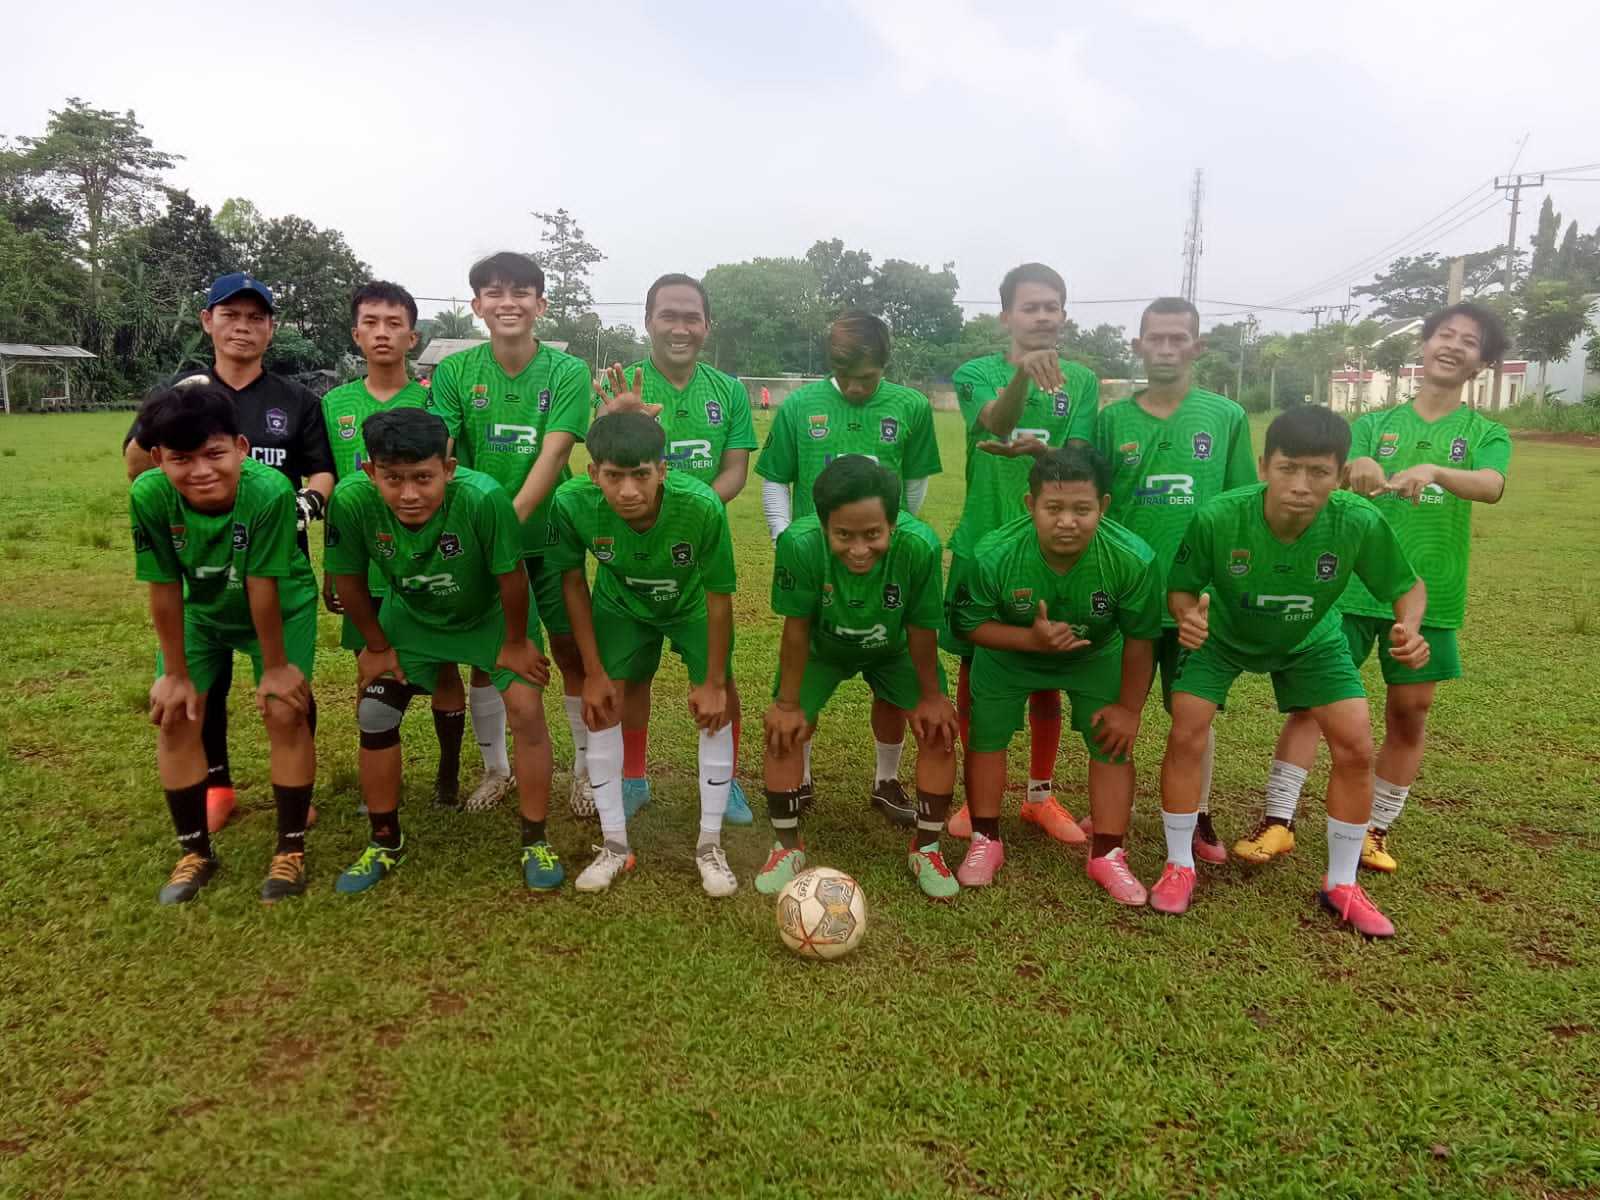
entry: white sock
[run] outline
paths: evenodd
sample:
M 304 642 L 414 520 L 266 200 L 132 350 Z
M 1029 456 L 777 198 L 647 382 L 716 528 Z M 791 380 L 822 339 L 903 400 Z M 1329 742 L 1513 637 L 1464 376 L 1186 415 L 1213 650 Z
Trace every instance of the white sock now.
M 803 745 L 803 782 L 807 785 L 812 784 L 812 772 L 811 768 L 812 750 L 812 742 L 809 738 Z
M 1026 798 L 1028 802 L 1036 802 L 1045 800 L 1052 792 L 1052 780 L 1048 779 L 1041 780 L 1030 778 L 1028 781 Z
M 1268 818 L 1289 823 L 1294 821 L 1301 793 L 1309 774 L 1307 770 L 1281 760 L 1273 760 L 1266 786 L 1265 814 Z
M 733 767 L 733 744 L 731 726 L 725 726 L 714 735 L 700 730 L 698 742 L 700 813 L 700 847 L 719 842 L 730 789 Z
M 904 742 L 889 744 L 875 740 L 876 760 L 875 782 L 882 782 L 898 778 Z
M 1209 814 L 1209 799 L 1211 791 L 1215 756 L 1215 730 L 1213 726 L 1208 732 L 1207 743 L 1200 767 L 1202 787 L 1198 813 Z
M 1402 786 L 1390 783 L 1380 778 L 1375 777 L 1370 827 L 1388 831 L 1397 820 L 1401 813 L 1410 790 L 1410 786 Z
M 1366 833 L 1367 825 L 1342 822 L 1328 816 L 1327 821 L 1328 867 L 1327 880 L 1329 888 L 1355 883 L 1360 856 Z
M 587 758 L 595 794 L 596 807 L 604 839 L 608 844 L 615 843 L 624 851 L 627 846 L 626 819 L 622 796 L 623 739 L 620 724 L 590 734 Z
M 1198 818 L 1198 813 L 1170 813 L 1162 810 L 1162 818 L 1167 846 L 1167 862 L 1180 867 L 1194 868 L 1192 842 Z
M 590 774 L 587 753 L 590 734 L 584 721 L 582 697 L 563 696 L 564 707 L 572 737 L 574 748 L 573 773 L 576 778 L 588 778 Z
M 469 706 L 474 734 L 486 769 L 510 775 L 506 736 L 507 722 L 504 700 L 499 690 L 492 685 L 470 686 Z

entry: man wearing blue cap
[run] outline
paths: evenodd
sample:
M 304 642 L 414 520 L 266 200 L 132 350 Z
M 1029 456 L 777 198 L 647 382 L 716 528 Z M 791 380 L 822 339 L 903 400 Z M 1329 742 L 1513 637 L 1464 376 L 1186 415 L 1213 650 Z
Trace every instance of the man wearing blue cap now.
M 236 272 L 219 277 L 210 287 L 200 323 L 214 345 L 213 366 L 181 373 L 168 384 L 203 375 L 227 390 L 234 402 L 240 433 L 248 440 L 251 458 L 284 474 L 297 489 L 301 550 L 306 551 L 305 525 L 323 516 L 334 482 L 333 461 L 318 397 L 302 385 L 264 369 L 262 361 L 274 333 L 274 299 L 266 284 L 246 273 Z M 227 700 L 231 679 L 231 659 L 207 693 L 202 735 L 208 766 L 207 817 L 211 832 L 219 830 L 232 812 L 235 800 L 227 753 Z M 137 441 L 137 419 L 124 442 L 124 455 L 130 481 L 155 464 Z

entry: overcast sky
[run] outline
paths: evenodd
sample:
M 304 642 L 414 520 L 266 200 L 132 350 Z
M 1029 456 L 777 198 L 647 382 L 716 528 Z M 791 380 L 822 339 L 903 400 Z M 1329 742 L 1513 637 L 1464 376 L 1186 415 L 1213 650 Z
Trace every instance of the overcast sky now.
M 1037 257 L 1063 271 L 1078 321 L 1131 323 L 1139 306 L 1086 302 L 1176 291 L 1192 170 L 1207 172 L 1200 296 L 1216 302 L 1340 302 L 1358 264 L 1383 249 L 1463 252 L 1504 240 L 1508 204 L 1502 200 L 1455 230 L 1400 239 L 1472 194 L 1451 216 L 1468 217 L 1493 198 L 1487 181 L 1510 167 L 1524 133 L 1523 171 L 1600 162 L 1600 96 L 1593 79 L 1600 11 L 1592 1 L 1342 0 L 1309 16 L 1281 0 L 1112 0 L 1096 6 L 986 0 L 830 0 L 781 6 L 705 0 L 498 4 L 342 3 L 137 4 L 56 0 L 9 22 L 0 85 L 0 134 L 37 133 L 67 95 L 136 114 L 158 146 L 187 156 L 172 179 L 214 208 L 231 195 L 340 229 L 375 271 L 427 296 L 466 295 L 466 265 L 487 251 L 536 245 L 535 209 L 568 208 L 608 258 L 593 274 L 596 299 L 638 301 L 655 275 L 762 256 L 800 255 L 818 237 L 934 266 L 954 260 L 963 300 L 990 301 L 1006 268 Z M 1600 223 L 1600 182 L 1555 185 L 1556 206 L 1588 231 Z M 1294 313 L 1262 312 L 1268 329 L 1309 325 Z M 1541 195 L 1527 192 L 1522 230 L 1531 230 Z M 608 320 L 639 320 L 637 308 L 603 308 Z

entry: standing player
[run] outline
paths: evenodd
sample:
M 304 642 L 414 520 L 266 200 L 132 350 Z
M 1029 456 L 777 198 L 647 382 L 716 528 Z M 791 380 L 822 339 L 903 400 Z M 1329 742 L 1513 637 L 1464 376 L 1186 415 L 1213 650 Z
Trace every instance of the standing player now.
M 1110 500 L 1108 464 L 1089 446 L 1071 445 L 1042 455 L 1030 469 L 1025 515 L 984 537 L 976 547 L 967 589 L 951 610 L 951 620 L 975 646 L 967 771 L 973 842 L 956 875 L 963 886 L 988 886 L 1006 859 L 998 826 L 1009 742 L 1022 725 L 1027 698 L 1042 690 L 1068 692 L 1073 728 L 1082 735 L 1090 757 L 1088 794 L 1095 834 L 1086 873 L 1120 903 L 1142 906 L 1147 894 L 1126 865 L 1123 843 L 1132 807 L 1135 779 L 1132 753 L 1153 668 L 1154 644 L 1160 633 L 1161 575 L 1152 551 L 1141 539 L 1103 517 Z
M 464 661 L 488 675 L 503 693 L 516 742 L 517 777 L 522 819 L 522 867 L 526 886 L 541 893 L 558 889 L 565 871 L 545 835 L 552 753 L 544 721 L 542 692 L 549 672 L 529 616 L 529 592 L 522 564 L 522 532 L 508 496 L 490 477 L 455 465 L 443 422 L 434 414 L 408 407 L 375 413 L 362 423 L 368 461 L 336 488 L 328 516 L 326 566 L 349 618 L 364 642 L 358 656 L 361 784 L 372 832 L 368 847 L 335 883 L 339 893 L 358 893 L 375 885 L 403 861 L 406 849 L 398 812 L 401 789 L 400 724 L 413 693 L 435 690 L 442 667 Z M 389 597 L 380 610 L 366 583 L 373 569 L 382 576 Z
M 206 697 L 236 650 L 250 655 L 257 683 L 256 703 L 267 729 L 278 838 L 260 899 L 269 903 L 305 892 L 304 842 L 315 772 L 314 741 L 308 718 L 317 622 L 316 585 L 308 560 L 295 547 L 296 506 L 294 490 L 284 476 L 249 457 L 232 394 L 206 381 L 162 390 L 140 408 L 138 440 L 158 469 L 141 473 L 129 491 L 137 578 L 150 584 L 150 611 L 160 650 L 150 698 L 150 721 L 159 727 L 156 762 L 183 854 L 158 897 L 164 905 L 192 900 L 218 870 L 207 826 L 207 769 L 202 741 Z
M 1230 399 L 1193 387 L 1193 365 L 1204 351 L 1198 310 L 1186 299 L 1169 297 L 1155 300 L 1144 311 L 1133 350 L 1143 361 L 1149 385 L 1144 391 L 1108 405 L 1097 417 L 1094 442 L 1112 468 L 1110 518 L 1139 535 L 1155 552 L 1164 579 L 1195 509 L 1223 492 L 1257 481 L 1246 413 Z M 1212 863 L 1226 862 L 1226 852 L 1212 828 L 1208 807 L 1216 738 L 1209 733 L 1201 773 L 1201 797 L 1194 844 L 1195 856 Z M 1181 651 L 1175 622 L 1163 605 L 1163 628 L 1157 650 L 1164 708 L 1171 712 L 1171 689 Z
M 301 385 L 262 368 L 274 331 L 274 299 L 268 286 L 245 273 L 221 275 L 211 285 L 199 320 L 214 349 L 211 367 L 178 375 L 173 383 L 202 374 L 230 394 L 251 458 L 283 474 L 297 489 L 299 546 L 308 555 L 306 524 L 321 517 L 334 482 L 333 465 L 317 397 Z M 232 659 L 221 660 L 206 701 L 208 706 L 202 733 L 208 767 L 207 819 L 210 832 L 221 830 L 237 802 L 227 755 L 227 701 L 232 679 Z M 130 481 L 155 464 L 138 440 L 140 425 L 137 417 L 124 442 L 125 463 Z M 310 723 L 315 727 L 315 697 L 310 708 Z
M 843 455 L 824 468 L 813 487 L 814 513 L 796 520 L 778 537 L 771 604 L 784 621 L 773 702 L 765 717 L 767 740 L 765 771 L 769 814 L 777 841 L 756 881 L 757 891 L 775 895 L 806 866 L 799 828 L 804 744 L 810 739 L 821 711 L 841 682 L 861 673 L 877 700 L 896 707 L 909 723 L 918 743 L 916 832 L 908 849 L 908 867 L 924 894 L 935 899 L 951 899 L 960 889 L 940 855 L 939 839 L 954 793 L 956 718 L 937 651 L 937 632 L 942 622 L 941 547 L 933 530 L 900 508 L 900 482 L 893 472 L 862 455 Z
M 891 352 L 890 331 L 879 317 L 853 310 L 833 321 L 829 334 L 830 378 L 805 385 L 791 393 L 777 411 L 756 468 L 763 479 L 763 506 L 774 541 L 794 519 L 813 512 L 812 486 L 826 465 L 844 454 L 860 454 L 884 465 L 904 481 L 902 507 L 915 516 L 925 498 L 929 477 L 942 471 L 929 401 L 922 393 L 884 379 Z M 877 760 L 871 802 L 896 824 L 914 825 L 917 811 L 897 779 L 906 724 L 899 708 L 875 698 L 871 717 Z M 810 797 L 809 742 L 805 748 L 802 793 Z
M 750 452 L 756 448 L 749 397 L 743 383 L 697 359 L 710 330 L 710 303 L 701 282 L 686 274 L 668 274 L 657 279 L 646 292 L 645 325 L 651 347 L 650 357 L 625 368 L 612 367 L 608 374 L 609 389 L 596 386 L 597 398 L 609 412 L 639 406 L 656 415 L 667 434 L 667 465 L 707 484 L 727 505 L 743 490 L 748 478 Z M 648 685 L 630 692 L 630 705 L 623 713 L 624 760 L 623 793 L 630 817 L 649 802 L 650 790 L 646 770 L 651 693 Z M 737 779 L 730 786 L 726 822 L 748 826 L 754 820 Z M 729 676 L 736 766 L 741 729 L 740 703 L 735 681 Z
M 1362 866 L 1389 873 L 1398 866 L 1387 845 L 1387 834 L 1401 811 L 1418 772 L 1425 745 L 1426 723 L 1438 683 L 1462 677 L 1457 631 L 1464 620 L 1473 503 L 1497 503 L 1503 494 L 1512 445 L 1505 427 L 1461 403 L 1462 388 L 1505 353 L 1506 337 L 1498 315 L 1479 305 L 1464 302 L 1431 315 L 1423 324 L 1423 381 L 1413 401 L 1361 417 L 1354 423 L 1347 487 L 1375 500 L 1428 589 L 1421 632 L 1431 651 L 1420 669 L 1398 661 L 1389 649 L 1383 605 L 1356 579 L 1339 600 L 1345 637 L 1356 665 L 1363 663 L 1376 643 L 1386 688 L 1385 737 L 1376 761 L 1371 824 L 1362 847 Z M 1235 853 L 1248 861 L 1263 862 L 1294 847 L 1293 822 L 1302 785 L 1314 761 L 1318 730 L 1303 714 L 1293 714 L 1283 728 L 1269 779 L 1265 814 L 1255 833 L 1235 845 Z
M 584 710 L 590 725 L 591 770 L 603 840 L 597 856 L 575 881 L 579 892 L 603 891 L 635 862 L 628 844 L 621 784 L 623 743 L 620 721 L 629 693 L 645 686 L 658 669 L 664 638 L 684 662 L 690 679 L 688 709 L 698 727 L 700 818 L 696 863 L 708 896 L 732 896 L 738 886 L 719 841 L 734 760 L 727 686 L 732 646 L 732 601 L 735 573 L 726 509 L 716 493 L 690 475 L 665 468 L 665 431 L 652 417 L 634 410 L 601 416 L 590 429 L 588 478 L 575 480 L 558 489 L 552 517 L 559 541 L 549 554 L 550 569 L 562 571 L 566 603 L 585 665 Z M 588 553 L 599 563 L 592 596 L 584 570 Z
M 568 461 L 573 445 L 582 440 L 588 421 L 592 383 L 584 362 L 538 341 L 533 329 L 546 308 L 544 273 L 530 257 L 503 251 L 475 263 L 469 271 L 473 312 L 488 326 L 490 341 L 446 357 L 435 370 L 430 389 L 432 408 L 445 422 L 462 465 L 492 476 L 509 493 L 522 526 L 525 562 L 541 621 L 549 634 L 550 652 L 562 671 L 566 713 L 574 745 L 571 805 L 579 816 L 592 812 L 581 698 L 583 667 L 564 611 L 559 576 L 543 565 L 550 544 L 549 500 L 557 485 L 571 477 Z M 505 746 L 505 716 L 500 692 L 482 672 L 473 675 L 470 703 L 474 728 L 482 748 Z
M 1064 279 L 1043 263 L 1024 263 L 1007 272 L 1000 285 L 1001 321 L 1012 337 L 1009 350 L 962 363 L 952 377 L 966 432 L 966 493 L 961 520 L 950 542 L 952 561 L 946 585 L 948 611 L 969 591 L 975 547 L 985 535 L 1025 515 L 1023 496 L 1029 491 L 1030 470 L 1039 454 L 1092 438 L 1098 403 L 1098 379 L 1090 369 L 1062 358 L 1056 346 L 1066 321 Z M 1053 773 L 1061 742 L 1062 711 L 1060 693 L 1053 686 L 1029 697 L 1030 761 L 1028 788 L 1020 815 L 1063 843 L 1082 843 L 1084 835 L 1053 795 Z M 960 658 L 956 703 L 965 731 L 970 724 L 973 645 L 947 622 L 943 647 Z M 970 812 L 964 806 L 950 822 L 953 836 L 971 836 Z
M 1183 538 L 1168 579 L 1168 600 L 1184 649 L 1173 688 L 1172 720 L 1161 777 L 1167 863 L 1150 896 L 1152 908 L 1174 915 L 1187 911 L 1195 884 L 1193 840 L 1202 781 L 1201 768 L 1212 723 L 1239 673 L 1270 673 L 1280 712 L 1306 711 L 1329 743 L 1332 765 L 1327 797 L 1328 870 L 1318 895 L 1325 907 L 1366 936 L 1392 937 L 1394 928 L 1354 881 L 1370 811 L 1373 757 L 1368 708 L 1359 672 L 1351 660 L 1335 604 L 1353 574 L 1391 606 L 1393 618 L 1384 635 L 1394 659 L 1417 670 L 1426 665 L 1430 647 L 1419 631 L 1428 598 L 1391 529 L 1371 502 L 1350 492 L 1335 492 L 1351 444 L 1350 426 L 1328 409 L 1306 404 L 1277 417 L 1267 430 L 1260 472 L 1263 483 L 1225 493 L 1199 508 Z M 1217 612 L 1216 629 L 1210 627 L 1210 609 Z

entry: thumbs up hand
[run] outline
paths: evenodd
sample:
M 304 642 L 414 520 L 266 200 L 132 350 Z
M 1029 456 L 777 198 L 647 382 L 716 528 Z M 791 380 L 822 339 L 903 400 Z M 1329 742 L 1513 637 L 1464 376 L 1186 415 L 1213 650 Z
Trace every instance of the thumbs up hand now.
M 1069 623 L 1052 621 L 1048 615 L 1048 608 L 1045 601 L 1040 601 L 1031 630 L 1035 650 L 1046 653 L 1068 653 L 1091 645 L 1088 640 L 1080 638 Z
M 1180 645 L 1186 649 L 1193 650 L 1199 649 L 1209 637 L 1209 615 L 1210 593 L 1203 593 L 1196 604 L 1189 608 L 1180 619 L 1178 630 Z

